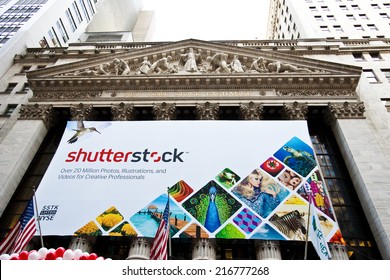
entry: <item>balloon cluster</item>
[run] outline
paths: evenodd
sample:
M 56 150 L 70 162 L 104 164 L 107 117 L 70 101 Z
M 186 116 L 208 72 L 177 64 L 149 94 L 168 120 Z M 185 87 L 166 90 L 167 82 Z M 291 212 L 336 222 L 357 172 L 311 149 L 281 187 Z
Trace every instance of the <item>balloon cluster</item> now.
M 19 253 L 15 253 L 10 255 L 8 254 L 4 254 L 0 255 L 0 260 L 111 260 L 110 258 L 106 258 L 97 256 L 97 254 L 93 253 L 82 252 L 80 249 L 73 250 L 71 249 L 67 249 L 60 247 L 56 249 L 52 248 L 48 249 L 43 247 L 38 250 L 24 251 Z

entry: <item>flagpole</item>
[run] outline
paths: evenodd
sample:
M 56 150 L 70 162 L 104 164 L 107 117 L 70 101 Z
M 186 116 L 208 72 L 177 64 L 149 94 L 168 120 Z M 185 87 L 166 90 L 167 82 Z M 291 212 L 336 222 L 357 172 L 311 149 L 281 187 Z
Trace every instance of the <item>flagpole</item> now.
M 312 199 L 311 191 L 310 190 L 308 195 L 309 197 L 309 203 L 307 223 L 306 237 L 305 248 L 304 256 L 304 260 L 307 260 L 308 242 L 309 233 L 310 227 L 311 207 Z
M 168 219 L 168 260 L 170 260 L 172 256 L 171 243 L 170 225 L 170 210 L 169 208 Z M 167 189 L 168 202 L 169 204 L 169 198 L 170 200 L 169 193 L 169 186 Z
M 40 237 L 41 245 L 42 249 L 44 246 L 42 234 L 40 223 L 38 212 L 38 208 L 36 199 L 35 186 L 33 186 L 33 195 L 35 208 L 36 218 L 38 225 Z

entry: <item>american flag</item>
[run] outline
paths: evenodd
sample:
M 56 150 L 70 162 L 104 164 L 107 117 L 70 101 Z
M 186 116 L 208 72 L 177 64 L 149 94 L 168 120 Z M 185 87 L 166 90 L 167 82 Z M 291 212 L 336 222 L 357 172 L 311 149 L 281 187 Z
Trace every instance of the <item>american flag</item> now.
M 20 218 L 16 224 L 1 243 L 0 246 L 0 254 L 8 253 L 9 254 L 16 253 L 20 253 L 34 235 L 36 231 L 36 219 L 34 215 L 34 209 L 33 200 L 31 199 L 28 204 Z
M 169 197 L 168 195 L 168 200 L 159 226 L 156 233 L 151 250 L 150 255 L 150 259 L 153 260 L 167 260 L 168 256 L 168 247 L 169 229 L 170 231 L 169 222 L 169 215 L 170 210 L 169 205 Z

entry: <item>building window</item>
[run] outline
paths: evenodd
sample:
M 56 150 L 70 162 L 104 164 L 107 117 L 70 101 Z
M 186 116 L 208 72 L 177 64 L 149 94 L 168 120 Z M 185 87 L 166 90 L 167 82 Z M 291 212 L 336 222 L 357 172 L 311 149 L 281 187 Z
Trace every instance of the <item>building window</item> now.
M 84 15 L 89 23 L 90 20 L 90 17 L 86 8 L 85 4 L 83 0 L 79 0 L 80 5 Z
M 62 21 L 60 18 L 56 23 L 56 25 L 60 33 L 64 43 L 66 43 L 69 39 L 69 37 L 66 31 Z
M 341 5 L 339 6 L 340 10 L 348 10 L 347 6 L 345 5 Z
M 372 8 L 375 9 L 380 9 L 379 5 L 377 4 L 371 4 Z
M 347 14 L 346 16 L 348 20 L 355 20 L 355 18 L 353 14 Z
M 341 26 L 340 25 L 337 25 L 333 26 L 334 30 L 338 32 L 343 32 L 343 30 Z
M 70 25 L 72 29 L 72 31 L 75 31 L 77 28 L 75 21 L 71 12 L 69 8 L 65 11 L 65 13 L 67 18 Z
M 385 19 L 390 19 L 389 15 L 386 13 L 380 13 L 380 16 Z
M 365 14 L 359 14 L 360 19 L 367 20 L 368 20 L 368 16 Z
M 364 31 L 364 27 L 363 29 L 362 25 L 354 25 L 355 29 L 358 31 Z
M 371 52 L 369 53 L 372 59 L 373 60 L 377 61 L 382 60 L 382 58 L 379 52 Z
M 313 12 L 319 11 L 316 9 L 318 8 L 314 6 L 310 6 L 309 9 Z
M 322 32 L 330 32 L 329 27 L 327 26 L 320 26 Z
M 381 69 L 381 70 L 388 82 L 390 82 L 390 69 Z
M 4 92 L 4 93 L 9 94 L 11 94 L 14 89 L 17 85 L 17 83 L 9 83 L 7 87 Z
M 327 19 L 331 21 L 336 21 L 336 20 L 334 15 L 327 15 Z
M 360 10 L 360 7 L 357 5 L 351 5 L 352 9 L 355 10 Z
M 322 11 L 329 11 L 329 7 L 327 6 L 321 6 Z
M 77 19 L 79 24 L 81 23 L 83 19 L 82 18 L 80 11 L 76 2 L 75 1 L 72 3 L 72 7 Z
M 321 15 L 318 15 L 314 16 L 316 21 L 323 21 L 323 19 Z
M 366 78 L 369 82 L 370 83 L 377 83 L 378 81 L 378 79 L 373 70 L 363 70 L 363 73 Z
M 28 66 L 23 66 L 23 67 L 20 73 L 24 73 L 28 72 L 31 68 L 31 65 L 26 65 Z
M 22 89 L 16 93 L 20 94 L 27 94 L 30 88 L 28 83 L 24 83 Z
M 9 104 L 7 107 L 5 113 L 4 111 L 4 116 L 8 117 L 11 116 L 15 109 L 16 109 L 17 105 L 18 104 Z
M 378 29 L 375 24 L 367 24 L 368 29 L 372 31 L 377 31 Z
M 52 28 L 52 29 L 48 31 L 49 38 L 52 43 L 54 47 L 56 47 L 60 46 L 60 44 L 56 33 L 53 27 Z
M 365 59 L 362 53 L 360 52 L 356 52 L 358 53 L 354 53 L 352 54 L 356 62 L 357 61 L 365 61 Z

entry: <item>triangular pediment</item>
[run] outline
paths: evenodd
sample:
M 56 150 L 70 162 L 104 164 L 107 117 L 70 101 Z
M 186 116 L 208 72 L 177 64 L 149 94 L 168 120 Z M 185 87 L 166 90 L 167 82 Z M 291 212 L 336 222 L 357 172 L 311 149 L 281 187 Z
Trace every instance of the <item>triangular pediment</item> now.
M 256 81 L 260 84 L 279 84 L 294 83 L 307 84 L 320 83 L 327 79 L 333 83 L 347 84 L 356 86 L 361 72 L 360 68 L 353 66 L 313 59 L 275 51 L 260 50 L 253 47 L 189 39 L 177 42 L 156 44 L 148 47 L 107 54 L 97 55 L 89 59 L 55 66 L 34 71 L 28 73 L 28 79 L 33 88 L 37 86 L 47 85 L 56 85 L 55 81 L 78 80 L 109 80 L 116 79 L 118 85 L 125 79 L 129 89 L 144 86 L 166 86 L 189 85 L 189 80 L 196 80 L 195 85 L 201 85 L 203 80 L 218 78 L 229 85 L 240 83 L 242 85 L 244 76 L 247 84 Z M 46 83 L 38 82 L 46 80 L 50 83 Z

